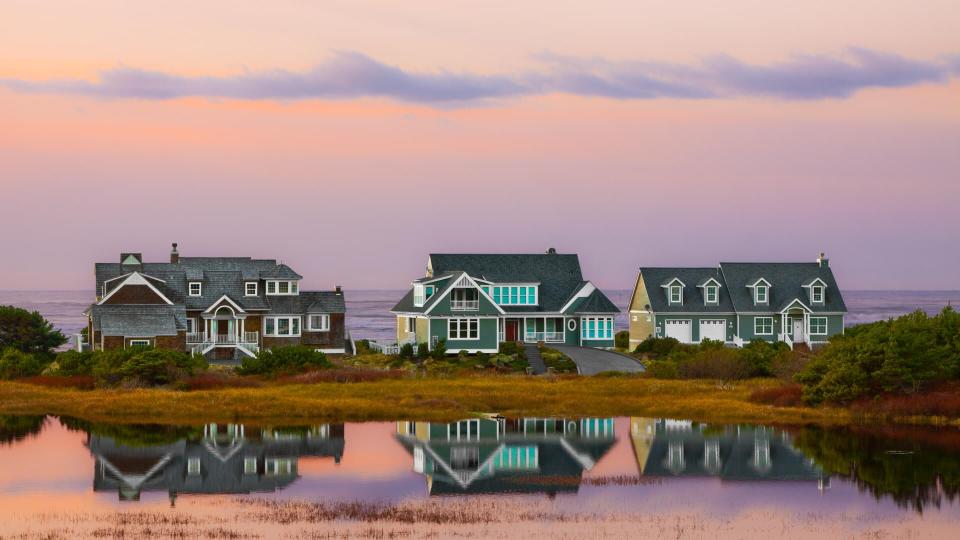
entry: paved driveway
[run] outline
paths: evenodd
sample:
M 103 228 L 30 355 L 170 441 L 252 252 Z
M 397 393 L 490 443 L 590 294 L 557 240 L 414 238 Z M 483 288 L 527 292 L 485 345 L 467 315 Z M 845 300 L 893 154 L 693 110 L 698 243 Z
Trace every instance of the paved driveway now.
M 606 371 L 641 372 L 645 369 L 640 363 L 628 356 L 618 353 L 599 349 L 573 346 L 555 346 L 550 346 L 564 353 L 575 362 L 583 375 L 592 375 Z

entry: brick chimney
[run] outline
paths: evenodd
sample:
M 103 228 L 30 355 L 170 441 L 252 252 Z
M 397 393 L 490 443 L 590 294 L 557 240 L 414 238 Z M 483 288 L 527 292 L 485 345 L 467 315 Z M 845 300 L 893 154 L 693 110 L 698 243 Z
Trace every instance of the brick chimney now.
M 546 254 L 551 255 L 555 255 L 557 252 L 555 248 L 551 247 L 546 251 Z
M 342 286 L 340 285 L 336 285 L 335 288 L 335 293 L 338 294 L 342 294 Z
M 172 243 L 172 249 L 170 255 L 170 264 L 178 264 L 180 260 L 180 257 L 177 249 L 178 245 L 177 243 Z

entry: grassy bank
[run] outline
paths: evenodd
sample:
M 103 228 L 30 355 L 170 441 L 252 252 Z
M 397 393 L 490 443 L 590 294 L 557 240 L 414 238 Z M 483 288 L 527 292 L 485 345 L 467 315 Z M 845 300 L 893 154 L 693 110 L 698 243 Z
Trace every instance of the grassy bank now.
M 114 389 L 78 390 L 9 382 L 0 382 L 0 414 L 54 414 L 108 422 L 194 423 L 206 421 L 253 421 L 294 424 L 325 420 L 351 421 L 412 419 L 425 420 L 449 420 L 484 413 L 499 413 L 510 416 L 645 416 L 687 418 L 711 422 L 741 422 L 847 424 L 871 419 L 840 408 L 774 407 L 752 402 L 748 398 L 756 390 L 779 384 L 770 380 L 749 380 L 723 386 L 713 381 L 658 380 L 638 377 L 569 377 L 535 378 L 520 376 L 477 376 L 462 378 L 409 378 L 352 383 L 322 382 L 311 384 L 267 385 L 255 388 L 232 388 L 186 392 L 164 389 Z M 914 423 L 928 421 L 914 418 Z

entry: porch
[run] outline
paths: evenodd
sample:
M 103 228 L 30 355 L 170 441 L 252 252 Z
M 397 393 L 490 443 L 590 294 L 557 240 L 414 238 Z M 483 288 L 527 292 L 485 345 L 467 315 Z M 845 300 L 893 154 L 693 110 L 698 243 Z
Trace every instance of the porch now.
M 781 312 L 778 340 L 784 342 L 792 349 L 799 344 L 805 344 L 809 346 L 810 326 L 810 317 L 811 311 L 799 302 L 795 302 Z
M 192 353 L 204 354 L 217 347 L 228 347 L 237 348 L 251 356 L 255 355 L 259 349 L 259 332 L 246 332 L 245 327 L 246 314 L 237 314 L 230 306 L 222 306 L 212 314 L 204 314 L 202 319 L 203 331 L 188 333 L 186 337 L 187 347 Z
M 565 343 L 564 317 L 517 317 L 515 318 L 501 318 L 498 323 L 498 341 L 503 343 L 507 341 L 533 343 L 541 342 L 550 343 Z

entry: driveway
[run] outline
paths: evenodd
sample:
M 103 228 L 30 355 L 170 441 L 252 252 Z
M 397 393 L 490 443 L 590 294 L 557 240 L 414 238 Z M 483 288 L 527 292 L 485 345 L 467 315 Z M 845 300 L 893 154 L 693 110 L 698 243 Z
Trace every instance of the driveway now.
M 628 356 L 615 352 L 592 348 L 572 346 L 559 346 L 553 345 L 551 347 L 564 353 L 576 363 L 582 375 L 592 375 L 606 371 L 635 372 L 641 372 L 645 369 L 640 363 Z

